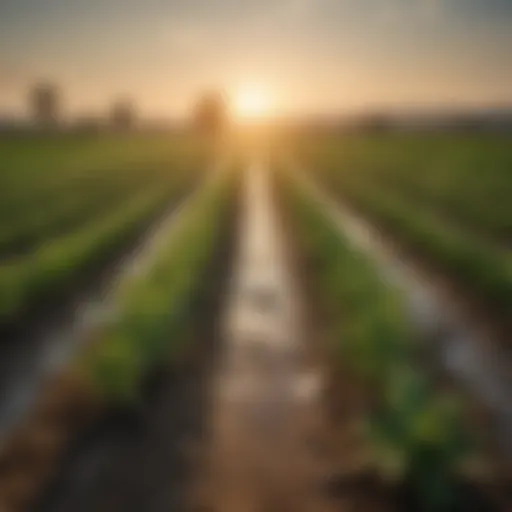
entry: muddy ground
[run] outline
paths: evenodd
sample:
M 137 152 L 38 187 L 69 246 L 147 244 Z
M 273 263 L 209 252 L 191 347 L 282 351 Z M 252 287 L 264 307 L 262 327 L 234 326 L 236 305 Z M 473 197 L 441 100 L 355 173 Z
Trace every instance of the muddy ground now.
M 189 495 L 188 484 L 197 464 L 197 458 L 207 425 L 206 420 L 209 415 L 211 379 L 219 344 L 217 323 L 228 279 L 236 214 L 234 210 L 224 236 L 204 283 L 203 293 L 195 307 L 195 323 L 190 342 L 191 348 L 180 361 L 160 365 L 147 380 L 140 405 L 136 410 L 110 410 L 91 426 L 70 448 L 50 486 L 31 509 L 35 512 L 168 511 L 185 510 Z
M 34 512 L 161 512 L 306 512 L 419 510 L 415 505 L 407 506 L 407 489 L 389 489 L 367 470 L 367 447 L 356 426 L 366 413 L 366 397 L 343 364 L 330 349 L 329 323 L 314 278 L 314 271 L 304 253 L 290 217 L 278 192 L 269 181 L 262 190 L 240 195 L 225 237 L 208 275 L 212 276 L 197 310 L 195 330 L 190 345 L 194 347 L 179 364 L 162 365 L 149 377 L 140 407 L 136 411 L 119 410 L 107 412 L 72 445 L 51 485 L 33 508 Z M 226 330 L 226 318 L 234 311 L 246 318 L 247 325 Z M 246 249 L 256 242 L 247 234 L 252 230 L 260 231 L 254 251 Z M 469 510 L 491 510 L 480 507 L 478 491 Z M 252 214 L 246 204 L 255 197 Z
M 176 212 L 197 187 L 198 183 L 194 182 L 183 191 L 171 204 L 161 208 L 138 230 L 125 240 L 120 240 L 118 246 L 105 258 L 90 267 L 88 271 L 57 296 L 48 298 L 32 310 L 24 312 L 17 321 L 10 324 L 0 324 L 0 435 L 7 433 L 24 415 L 31 406 L 38 388 L 48 375 L 56 372 L 68 362 L 82 341 L 83 333 L 95 321 L 93 316 L 104 314 L 105 304 L 109 294 L 133 262 L 153 243 L 153 239 L 161 237 L 162 228 L 172 221 Z
M 298 271 L 297 256 L 282 209 L 278 207 L 271 173 L 263 166 L 253 165 L 246 172 L 245 208 L 242 214 L 231 289 L 226 306 L 223 352 L 220 356 L 214 381 L 213 405 L 208 440 L 204 448 L 201 467 L 196 479 L 191 510 L 219 512 L 330 512 L 338 509 L 329 492 L 327 483 L 334 466 L 326 441 L 322 395 L 322 364 L 313 345 L 321 341 L 314 334 L 309 318 L 308 306 Z

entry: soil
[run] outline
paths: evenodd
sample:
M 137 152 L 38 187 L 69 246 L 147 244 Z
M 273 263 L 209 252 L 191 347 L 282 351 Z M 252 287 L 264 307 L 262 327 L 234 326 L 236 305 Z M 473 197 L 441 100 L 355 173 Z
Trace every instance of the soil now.
M 187 485 L 195 466 L 208 415 L 212 367 L 219 344 L 217 321 L 227 279 L 231 256 L 233 220 L 226 227 L 224 240 L 220 244 L 204 284 L 204 293 L 197 304 L 196 315 L 197 321 L 188 346 L 193 347 L 179 361 L 165 362 L 148 377 L 140 406 L 135 410 L 106 410 L 72 444 L 60 464 L 56 475 L 31 510 L 39 512 L 79 511 L 177 511 L 186 509 Z M 230 219 L 235 219 L 237 215 L 229 215 Z
M 315 345 L 320 358 L 324 363 L 326 379 L 324 398 L 324 407 L 328 419 L 325 425 L 323 446 L 337 462 L 333 472 L 324 482 L 325 488 L 337 501 L 341 510 L 376 511 L 386 510 L 415 512 L 423 510 L 423 504 L 416 502 L 410 482 L 403 482 L 399 485 L 390 485 L 382 481 L 371 467 L 367 444 L 361 434 L 360 424 L 374 404 L 374 396 L 344 362 L 335 347 L 329 327 L 332 323 L 322 298 L 322 294 L 314 277 L 315 270 L 307 256 L 307 249 L 301 246 L 300 237 L 293 221 L 289 219 L 290 232 L 296 250 L 300 277 L 304 294 L 308 299 L 308 310 L 312 325 L 311 330 L 321 342 Z M 491 464 L 495 479 L 489 482 L 488 478 L 457 481 L 459 502 L 454 511 L 477 511 L 486 512 L 511 509 L 511 502 L 510 467 L 496 450 L 496 444 L 484 437 L 485 449 L 493 458 Z M 469 420 L 476 431 L 489 433 L 490 423 L 487 411 L 466 395 L 470 416 Z M 433 361 L 427 359 L 422 361 L 434 375 L 441 389 L 453 387 L 454 382 L 432 365 Z M 483 467 L 484 472 L 491 468 Z
M 254 263 L 256 280 L 237 281 L 234 232 L 243 234 L 244 226 L 236 226 L 239 215 L 234 210 L 225 237 L 214 260 L 196 316 L 197 322 L 188 346 L 193 347 L 180 361 L 163 362 L 147 379 L 139 409 L 102 409 L 94 402 L 83 401 L 85 415 L 66 419 L 67 423 L 80 425 L 79 434 L 61 440 L 66 446 L 50 475 L 41 476 L 48 483 L 30 507 L 6 508 L 6 512 L 25 510 L 36 512 L 161 512 L 249 512 L 420 511 L 422 506 L 412 499 L 409 485 L 385 486 L 369 465 L 367 447 L 358 427 L 372 397 L 333 350 L 330 322 L 314 280 L 314 274 L 288 212 L 276 190 L 270 189 L 269 196 L 279 247 L 251 255 L 246 261 Z M 224 310 L 241 306 L 259 318 L 249 339 L 226 331 Z M 479 487 L 462 484 L 468 506 L 463 510 L 488 512 L 495 510 Z M 255 378 L 257 397 L 243 395 L 247 382 L 239 379 L 241 373 Z M 53 451 L 53 436 L 38 436 L 41 457 Z M 275 325 L 283 329 L 261 333 L 258 329 Z M 267 256 L 278 269 L 266 272 Z M 237 378 L 235 387 L 222 387 L 232 378 Z M 232 352 L 237 341 L 242 352 Z
M 329 512 L 338 510 L 338 503 L 330 495 L 325 485 L 336 464 L 327 444 L 324 412 L 322 400 L 322 368 L 315 345 L 320 342 L 311 329 L 308 306 L 297 272 L 297 255 L 281 210 L 277 208 L 266 169 L 254 165 L 246 174 L 247 209 L 243 214 L 232 288 L 226 303 L 225 339 L 215 372 L 209 435 L 202 457 L 202 465 L 191 493 L 191 511 L 226 512 Z
M 60 364 L 62 360 L 68 358 L 74 349 L 74 344 L 69 340 L 76 338 L 76 325 L 87 315 L 94 314 L 96 306 L 98 310 L 111 288 L 113 283 L 122 272 L 127 263 L 136 256 L 148 237 L 152 236 L 152 226 L 157 227 L 171 217 L 181 201 L 177 201 L 166 213 L 161 208 L 142 230 L 135 234 L 128 240 L 122 242 L 107 261 L 98 262 L 79 282 L 72 283 L 69 288 L 61 296 L 50 298 L 31 311 L 26 311 L 18 321 L 10 325 L 0 324 L 0 435 L 4 435 L 23 415 L 25 410 L 30 407 L 34 391 L 52 369 L 52 365 Z M 188 196 L 193 187 L 182 196 Z
M 438 262 L 433 261 L 420 252 L 417 247 L 407 243 L 403 240 L 385 224 L 367 214 L 353 201 L 343 198 L 353 211 L 363 219 L 368 220 L 370 225 L 375 228 L 375 232 L 379 234 L 382 244 L 402 258 L 428 278 L 445 297 L 447 301 L 451 302 L 462 312 L 464 317 L 470 324 L 478 326 L 490 343 L 494 343 L 497 349 L 505 350 L 509 359 L 512 349 L 510 345 L 509 334 L 512 328 L 512 321 L 508 312 L 503 310 L 479 297 L 471 288 L 471 283 L 467 283 L 447 274 Z M 504 248 L 504 252 L 509 250 Z

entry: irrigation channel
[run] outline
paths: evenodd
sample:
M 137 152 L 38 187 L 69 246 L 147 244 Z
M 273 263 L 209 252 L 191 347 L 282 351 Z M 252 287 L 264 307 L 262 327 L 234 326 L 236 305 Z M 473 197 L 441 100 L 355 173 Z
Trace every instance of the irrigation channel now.
M 31 407 L 43 382 L 66 366 L 81 347 L 90 340 L 92 332 L 115 314 L 117 289 L 130 275 L 147 272 L 159 248 L 172 233 L 186 212 L 191 197 L 187 197 L 180 202 L 170 205 L 158 221 L 141 236 L 134 247 L 100 274 L 98 279 L 94 278 L 90 287 L 71 299 L 70 304 L 56 315 L 51 314 L 45 319 L 38 321 L 17 339 L 10 341 L 8 346 L 1 347 L 5 351 L 0 366 L 0 441 L 22 420 L 24 415 Z
M 57 469 L 57 475 L 32 510 L 39 512 L 153 512 L 167 511 L 216 512 L 330 512 L 341 508 L 324 484 L 337 469 L 339 451 L 331 451 L 324 395 L 324 362 L 315 353 L 316 333 L 309 319 L 310 305 L 297 270 L 297 257 L 276 197 L 275 180 L 268 165 L 256 162 L 245 168 L 224 241 L 210 269 L 215 281 L 205 291 L 204 309 L 198 312 L 196 336 L 199 348 L 179 367 L 153 376 L 140 411 L 127 416 L 124 411 L 112 411 L 75 443 Z M 336 224 L 358 247 L 373 254 L 384 278 L 407 294 L 414 324 L 436 342 L 441 366 L 464 383 L 493 410 L 503 446 L 509 448 L 512 414 L 506 366 L 485 345 L 433 287 L 384 246 L 369 226 L 332 199 L 298 170 L 295 179 L 303 179 Z M 29 378 L 17 388 L 12 380 L 11 401 L 2 406 L 2 429 L 12 428 L 30 406 L 44 377 L 63 368 L 94 327 L 116 314 L 114 297 L 115 286 L 131 273 L 145 273 L 164 238 L 168 239 L 187 209 L 188 200 L 156 226 L 142 246 L 120 264 L 102 298 L 85 301 L 79 315 L 55 333 L 28 365 Z
M 401 291 L 406 299 L 405 303 L 412 323 L 428 344 L 427 349 L 434 358 L 434 364 L 466 390 L 490 411 L 493 433 L 507 459 L 512 460 L 512 367 L 509 355 L 500 350 L 491 330 L 473 318 L 461 304 L 443 290 L 433 279 L 399 251 L 393 243 L 378 233 L 376 229 L 347 205 L 334 199 L 307 175 L 306 171 L 294 167 L 294 174 L 301 179 L 324 208 L 326 213 L 344 236 L 357 248 L 371 257 L 384 280 Z
M 199 341 L 206 350 L 195 352 L 188 364 L 160 377 L 137 420 L 127 425 L 126 418 L 110 417 L 78 444 L 61 467 L 56 483 L 47 492 L 37 509 L 45 512 L 211 510 L 226 512 L 245 511 L 319 512 L 335 510 L 322 483 L 332 468 L 330 456 L 318 447 L 324 427 L 322 406 L 320 402 L 322 387 L 320 365 L 311 357 L 302 297 L 293 270 L 293 252 L 288 245 L 281 215 L 274 198 L 273 178 L 267 166 L 253 163 L 242 174 L 234 226 L 230 226 L 233 242 L 226 244 L 217 267 L 217 282 L 207 309 L 200 313 Z
M 164 359 L 143 381 L 141 395 L 134 407 L 110 406 L 73 440 L 58 465 L 56 473 L 30 510 L 54 512 L 104 511 L 183 510 L 191 458 L 189 453 L 202 435 L 213 353 L 216 343 L 218 306 L 230 261 L 232 225 L 231 219 L 225 227 L 225 232 L 208 268 L 211 278 L 205 279 L 203 295 L 194 307 L 194 312 L 200 320 L 187 336 L 191 349 L 180 356 L 180 362 L 174 365 Z M 220 164 L 214 167 L 197 191 L 184 201 L 149 234 L 145 244 L 127 260 L 113 280 L 108 295 L 94 308 L 101 313 L 92 324 L 86 323 L 79 333 L 87 340 L 87 333 L 116 316 L 116 300 L 123 285 L 133 276 L 144 277 L 151 269 L 162 245 L 166 248 L 172 245 L 184 221 L 195 212 L 201 192 L 223 178 L 221 174 L 228 171 L 228 166 Z
M 203 497 L 212 509 L 225 512 L 250 511 L 329 511 L 329 503 L 320 491 L 318 470 L 323 466 L 308 440 L 319 433 L 322 414 L 319 398 L 322 386 L 321 375 L 309 356 L 304 321 L 297 286 L 292 271 L 282 224 L 273 199 L 269 169 L 254 163 L 246 173 L 237 249 L 230 291 L 223 320 L 224 351 L 214 378 L 210 446 L 207 450 Z

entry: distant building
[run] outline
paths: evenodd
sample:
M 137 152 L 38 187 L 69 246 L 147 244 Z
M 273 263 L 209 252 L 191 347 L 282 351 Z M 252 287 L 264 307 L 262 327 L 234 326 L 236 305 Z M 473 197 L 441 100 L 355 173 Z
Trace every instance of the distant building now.
M 111 109 L 110 118 L 110 123 L 113 128 L 117 130 L 129 130 L 135 126 L 137 118 L 135 106 L 132 101 L 125 99 L 119 100 L 114 103 Z
M 37 84 L 31 92 L 30 99 L 33 121 L 37 126 L 45 128 L 55 127 L 59 122 L 61 111 L 61 98 L 60 91 L 56 85 L 44 83 L 46 84 Z

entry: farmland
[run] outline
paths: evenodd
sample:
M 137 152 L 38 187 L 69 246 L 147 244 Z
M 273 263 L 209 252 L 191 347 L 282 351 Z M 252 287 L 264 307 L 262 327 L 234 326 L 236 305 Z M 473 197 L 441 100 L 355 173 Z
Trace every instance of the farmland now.
M 303 135 L 269 141 L 263 138 L 233 139 L 220 154 L 193 135 L 122 134 L 94 137 L 63 135 L 23 137 L 0 141 L 0 311 L 7 340 L 13 326 L 32 323 L 50 311 L 62 311 L 70 296 L 101 276 L 110 285 L 95 307 L 99 314 L 93 322 L 81 321 L 87 308 L 68 315 L 56 341 L 33 332 L 2 349 L 42 353 L 41 359 L 59 356 L 29 389 L 31 397 L 3 433 L 0 457 L 0 509 L 5 510 L 189 510 L 193 506 L 227 510 L 236 503 L 239 511 L 254 506 L 255 510 L 334 511 L 344 507 L 366 510 L 500 510 L 510 503 L 505 488 L 510 474 L 508 380 L 500 380 L 501 368 L 483 368 L 478 357 L 467 358 L 464 377 L 436 360 L 436 353 L 471 344 L 472 322 L 452 322 L 451 296 L 425 292 L 439 287 L 436 279 L 408 282 L 401 274 L 435 271 L 458 284 L 457 292 L 476 298 L 502 322 L 512 306 L 510 173 L 512 152 L 503 136 L 457 134 Z M 502 361 L 506 374 L 508 356 L 493 344 L 493 356 Z M 416 315 L 418 294 L 423 309 Z M 29 336 L 42 336 L 38 346 Z
M 381 502 L 392 501 L 395 507 L 400 507 L 401 493 L 409 494 L 409 507 L 420 510 L 466 510 L 474 496 L 463 491 L 465 476 L 460 470 L 476 453 L 476 437 L 463 400 L 433 378 L 428 367 L 420 364 L 424 348 L 420 341 L 422 334 L 407 315 L 406 298 L 399 290 L 382 279 L 370 256 L 356 247 L 326 212 L 323 204 L 304 186 L 292 181 L 288 186 L 287 199 L 294 216 L 300 242 L 316 292 L 323 305 L 323 325 L 328 326 L 327 351 L 332 363 L 329 399 L 340 430 L 339 443 L 346 448 L 339 456 L 348 459 L 345 478 L 340 483 L 349 499 L 368 507 L 372 501 L 358 496 L 357 486 L 349 483 L 365 474 L 372 474 L 374 499 Z M 359 431 L 347 432 L 347 416 L 366 426 Z M 361 455 L 365 461 L 364 467 L 351 466 L 351 460 L 360 460 Z
M 512 230 L 511 187 L 510 171 L 512 164 L 512 150 L 507 136 L 389 134 L 384 136 L 364 136 L 330 137 L 305 144 L 305 162 L 332 190 L 405 246 L 459 284 L 488 306 L 489 310 L 503 319 L 508 317 L 512 307 L 512 265 L 510 243 Z
M 19 321 L 25 312 L 33 310 L 43 303 L 57 300 L 81 281 L 88 280 L 90 271 L 105 262 L 143 231 L 171 201 L 177 201 L 192 185 L 205 165 L 204 154 L 189 141 L 170 141 L 163 138 L 135 138 L 131 141 L 114 137 L 109 139 L 95 138 L 85 139 L 70 137 L 69 140 L 56 138 L 34 140 L 23 138 L 3 142 L 0 146 L 1 175 L 0 246 L 0 315 L 3 325 Z
M 50 136 L 2 141 L 4 182 L 2 266 L 2 320 L 7 336 L 3 348 L 6 358 L 6 392 L 29 394 L 15 422 L 21 429 L 1 432 L 6 444 L 1 460 L 5 463 L 0 494 L 1 507 L 28 506 L 31 494 L 11 487 L 19 478 L 41 492 L 55 462 L 71 448 L 65 439 L 78 439 L 84 430 L 101 424 L 111 411 L 135 408 L 156 368 L 176 365 L 172 361 L 186 361 L 197 333 L 191 313 L 201 311 L 206 319 L 211 308 L 203 292 L 217 284 L 218 259 L 225 244 L 235 179 L 231 169 L 213 164 L 204 141 L 191 135 L 114 134 L 100 137 Z M 97 297 L 99 311 L 111 308 L 117 313 L 97 323 L 90 323 L 79 301 L 86 303 L 88 296 L 78 294 L 80 309 L 57 316 L 57 334 L 33 329 L 18 339 L 6 328 L 19 324 L 29 326 L 40 317 L 63 308 L 69 294 L 84 288 L 102 276 L 106 295 Z M 20 408 L 7 396 L 1 403 L 3 421 L 8 411 Z M 58 354 L 67 354 L 56 372 L 49 371 L 48 362 Z M 36 449 L 34 440 L 42 435 L 56 441 Z M 31 454 L 28 466 L 23 463 L 20 451 Z M 23 375 L 23 371 L 37 371 L 40 376 Z

